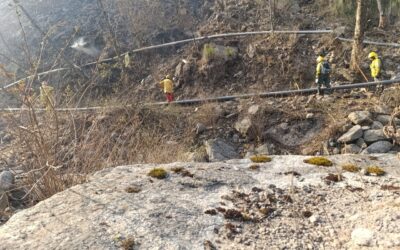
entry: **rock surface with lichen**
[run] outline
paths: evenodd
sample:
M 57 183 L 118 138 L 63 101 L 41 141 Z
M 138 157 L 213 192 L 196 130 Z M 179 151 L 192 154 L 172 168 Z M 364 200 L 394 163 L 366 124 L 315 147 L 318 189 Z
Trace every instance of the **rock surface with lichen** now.
M 288 248 L 293 249 L 359 249 L 363 243 L 353 231 L 360 227 L 369 230 L 373 236 L 366 240 L 371 249 L 398 249 L 400 245 L 400 198 L 400 169 L 398 156 L 384 154 L 380 155 L 344 155 L 327 157 L 333 162 L 333 167 L 320 167 L 304 163 L 305 156 L 272 156 L 271 162 L 259 163 L 257 169 L 248 168 L 253 164 L 249 159 L 210 163 L 177 163 L 162 165 L 142 165 L 124 166 L 103 170 L 93 175 L 88 182 L 71 188 L 16 214 L 4 225 L 0 227 L 0 249 L 118 249 L 127 241 L 133 244 L 134 249 L 259 249 L 266 245 L 270 249 Z M 385 176 L 365 176 L 360 173 L 340 172 L 343 164 L 353 164 L 362 169 L 375 164 L 386 171 Z M 149 171 L 160 166 L 169 172 L 166 179 L 156 179 L 148 176 Z

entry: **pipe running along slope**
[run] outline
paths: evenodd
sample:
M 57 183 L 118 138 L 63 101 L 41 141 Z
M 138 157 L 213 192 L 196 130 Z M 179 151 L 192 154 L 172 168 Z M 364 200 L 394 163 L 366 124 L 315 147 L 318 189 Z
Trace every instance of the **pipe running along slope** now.
M 170 103 L 164 102 L 150 103 L 146 103 L 143 105 L 152 106 L 159 106 L 168 104 L 183 105 L 194 105 L 212 102 L 223 102 L 254 97 L 269 98 L 280 98 L 296 96 L 301 95 L 307 95 L 316 94 L 318 90 L 317 88 L 308 88 L 310 89 L 289 90 L 269 92 L 253 94 L 249 94 L 226 96 L 216 97 L 212 98 L 196 99 L 181 100 Z M 400 84 L 400 78 L 396 78 L 398 79 L 379 81 L 381 82 L 368 82 L 334 86 L 331 89 L 332 91 L 339 90 L 355 89 L 360 88 L 364 88 L 378 85 L 379 84 L 385 85 Z M 94 107 L 70 108 L 56 108 L 55 111 L 62 112 L 69 112 L 78 111 L 82 112 L 89 111 L 99 111 L 117 109 L 131 107 L 134 105 L 126 105 L 124 106 L 116 106 Z M 0 111 L 16 112 L 25 111 L 31 110 L 27 108 L 1 108 Z M 35 109 L 35 111 L 46 111 L 46 109 Z

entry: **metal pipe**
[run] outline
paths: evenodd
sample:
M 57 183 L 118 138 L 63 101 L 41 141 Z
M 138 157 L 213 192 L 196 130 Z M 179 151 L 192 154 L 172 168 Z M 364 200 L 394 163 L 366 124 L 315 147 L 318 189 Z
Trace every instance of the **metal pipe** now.
M 290 90 L 278 91 L 261 93 L 253 94 L 249 94 L 226 96 L 217 97 L 213 98 L 193 99 L 176 101 L 170 104 L 182 105 L 190 105 L 206 103 L 211 102 L 223 102 L 254 97 L 269 98 L 267 97 L 278 98 L 289 97 L 299 95 L 307 95 L 314 94 L 318 92 L 317 88 L 308 88 L 310 89 Z M 384 85 L 399 84 L 400 82 L 400 78 L 396 78 L 398 79 L 379 81 L 381 82 L 370 82 L 342 85 L 331 87 L 332 91 L 339 90 L 362 88 L 373 86 L 380 84 Z M 60 108 L 54 109 L 59 112 L 82 111 L 87 111 L 106 110 L 124 108 L 128 107 L 132 107 L 132 105 L 127 105 L 123 106 L 116 106 L 94 107 L 70 108 Z M 1 108 L 0 111 L 7 111 L 11 112 L 24 111 L 30 110 L 26 108 Z M 170 103 L 164 102 L 159 102 L 155 103 L 146 103 L 143 105 L 153 106 L 157 106 L 169 104 Z M 34 109 L 37 111 L 46 111 L 46 109 Z
M 364 44 L 368 44 L 380 46 L 395 47 L 400 47 L 400 44 L 396 43 L 389 43 L 377 42 L 366 40 L 363 41 Z M 336 38 L 339 39 L 341 41 L 349 42 L 353 42 L 355 40 L 351 39 L 350 39 L 339 37 Z

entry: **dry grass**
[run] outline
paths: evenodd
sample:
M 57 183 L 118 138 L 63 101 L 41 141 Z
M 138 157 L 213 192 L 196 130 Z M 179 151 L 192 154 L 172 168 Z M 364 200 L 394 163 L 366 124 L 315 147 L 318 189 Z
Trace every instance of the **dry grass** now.
M 52 112 L 38 113 L 34 109 L 15 115 L 9 116 L 9 122 L 13 124 L 13 133 L 18 147 L 13 148 L 19 156 L 18 164 L 24 166 L 25 173 L 22 185 L 27 193 L 20 201 L 29 199 L 33 204 L 37 201 L 43 200 L 73 185 L 86 182 L 86 175 L 107 167 L 140 163 L 161 163 L 174 162 L 183 158 L 184 153 L 188 152 L 190 140 L 184 141 L 185 138 L 190 138 L 191 131 L 185 120 L 180 118 L 180 110 L 174 107 L 159 108 L 141 107 L 135 107 L 127 109 L 122 109 L 96 114 L 69 114 Z

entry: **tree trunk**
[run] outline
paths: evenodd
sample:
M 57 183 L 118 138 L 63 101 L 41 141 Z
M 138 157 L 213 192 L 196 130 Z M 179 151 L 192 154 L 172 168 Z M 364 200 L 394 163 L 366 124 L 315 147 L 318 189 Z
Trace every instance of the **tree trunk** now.
M 357 7 L 356 20 L 353 46 L 351 56 L 351 68 L 353 71 L 357 71 L 360 58 L 362 51 L 364 35 L 365 22 L 365 18 L 366 0 L 357 0 Z
M 378 8 L 379 14 L 379 23 L 378 27 L 382 29 L 384 29 L 386 26 L 387 22 L 387 18 L 384 12 L 384 9 L 382 5 L 382 0 L 376 0 Z

